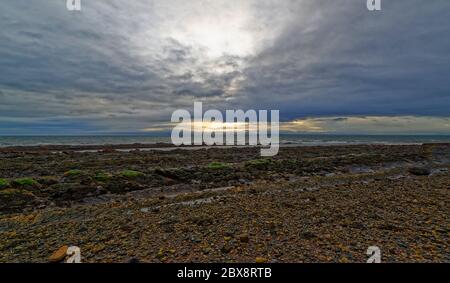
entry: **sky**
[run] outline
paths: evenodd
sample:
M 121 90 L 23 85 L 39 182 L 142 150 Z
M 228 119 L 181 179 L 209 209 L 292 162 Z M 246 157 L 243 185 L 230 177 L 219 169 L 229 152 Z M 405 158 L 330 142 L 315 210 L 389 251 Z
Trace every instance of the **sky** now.
M 0 8 L 0 135 L 72 135 L 122 133 L 151 133 L 171 130 L 170 117 L 176 109 L 192 110 L 194 101 L 202 101 L 204 109 L 280 110 L 281 131 L 296 133 L 427 134 L 450 134 L 450 0 L 382 0 L 382 11 L 368 11 L 365 0 L 138 0 L 81 0 L 81 11 L 67 11 L 65 0 L 31 1 L 30 0 L 1 1 Z

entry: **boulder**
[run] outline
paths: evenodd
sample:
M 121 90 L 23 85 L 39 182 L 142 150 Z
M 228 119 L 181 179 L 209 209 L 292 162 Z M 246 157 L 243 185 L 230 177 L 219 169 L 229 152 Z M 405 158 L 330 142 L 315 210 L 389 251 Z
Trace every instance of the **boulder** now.
M 68 246 L 65 245 L 61 247 L 56 251 L 49 257 L 49 262 L 60 262 L 64 260 L 67 254 Z
M 414 175 L 421 176 L 427 176 L 431 174 L 431 172 L 430 168 L 423 166 L 419 167 L 410 167 L 408 170 L 409 173 Z

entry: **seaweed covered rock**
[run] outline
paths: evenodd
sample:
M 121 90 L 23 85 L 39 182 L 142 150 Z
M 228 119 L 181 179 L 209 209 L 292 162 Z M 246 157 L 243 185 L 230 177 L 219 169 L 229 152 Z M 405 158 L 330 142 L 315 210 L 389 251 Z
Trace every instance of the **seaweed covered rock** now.
M 0 179 L 0 190 L 3 189 L 10 187 L 10 184 L 8 180 L 1 178 Z
M 25 189 L 33 189 L 40 188 L 41 186 L 39 182 L 32 178 L 19 178 L 12 181 L 11 184 L 14 188 Z
M 48 186 L 56 184 L 59 182 L 58 178 L 54 176 L 45 176 L 37 179 L 38 182 L 43 185 Z
M 9 189 L 0 190 L 0 213 L 10 213 L 21 212 L 25 208 L 33 205 L 37 203 L 35 195 L 31 192 L 26 190 L 9 188 Z

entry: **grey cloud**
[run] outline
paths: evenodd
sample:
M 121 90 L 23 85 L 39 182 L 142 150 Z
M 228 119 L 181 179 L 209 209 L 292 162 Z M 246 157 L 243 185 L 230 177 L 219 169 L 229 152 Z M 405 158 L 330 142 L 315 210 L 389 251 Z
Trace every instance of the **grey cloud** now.
M 0 109 L 2 117 L 36 119 L 53 119 L 62 115 L 74 121 L 85 121 L 67 128 L 101 129 L 129 123 L 130 127 L 139 127 L 158 121 L 168 121 L 173 109 L 191 107 L 193 100 L 203 100 L 205 107 L 226 108 L 279 109 L 283 122 L 302 117 L 345 117 L 354 115 L 425 116 L 449 116 L 450 101 L 450 3 L 446 0 L 423 1 L 419 0 L 401 0 L 383 1 L 383 11 L 376 13 L 367 12 L 364 1 L 357 0 L 239 1 L 154 1 L 136 0 L 124 2 L 117 0 L 83 1 L 82 13 L 71 13 L 66 10 L 64 1 L 33 1 L 17 0 L 2 4 L 0 15 Z M 209 58 L 205 49 L 182 37 L 177 38 L 177 33 L 184 34 L 189 23 L 203 17 L 213 24 L 216 19 L 221 18 L 233 25 L 233 16 L 240 11 L 249 12 L 236 17 L 249 17 L 241 29 L 251 34 L 255 49 L 247 54 L 232 54 L 233 46 L 223 48 L 226 52 L 219 57 Z M 221 36 L 222 30 L 209 36 Z M 9 133 L 5 127 L 0 133 Z
M 450 4 L 444 1 L 436 1 L 432 3 L 420 1 L 385 1 L 383 11 L 378 14 L 371 14 L 355 1 L 316 1 L 305 8 L 305 13 L 299 12 L 298 20 L 292 22 L 281 34 L 274 45 L 261 53 L 247 71 L 248 80 L 247 93 L 266 105 L 278 105 L 293 117 L 303 115 L 380 114 L 403 114 L 448 115 L 449 96 L 450 84 L 446 78 L 450 73 L 450 38 L 444 35 L 450 34 L 449 22 Z

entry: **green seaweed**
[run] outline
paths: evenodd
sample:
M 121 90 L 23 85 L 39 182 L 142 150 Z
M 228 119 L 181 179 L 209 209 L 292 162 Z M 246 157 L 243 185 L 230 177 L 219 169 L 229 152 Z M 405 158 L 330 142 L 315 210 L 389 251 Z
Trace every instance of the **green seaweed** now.
M 84 172 L 81 170 L 77 169 L 73 169 L 71 170 L 70 170 L 64 173 L 65 176 L 75 176 L 80 175 Z
M 37 181 L 32 178 L 28 178 L 27 177 L 23 178 L 16 179 L 12 182 L 16 185 L 23 186 L 35 186 L 39 184 Z
M 267 158 L 263 158 L 261 159 L 257 159 L 248 161 L 244 164 L 247 166 L 260 167 L 264 167 L 270 164 L 271 164 L 272 160 Z
M 111 175 L 107 173 L 103 172 L 98 172 L 94 177 L 95 180 L 103 182 L 108 181 L 111 177 Z
M 213 162 L 208 165 L 209 170 L 210 169 L 216 169 L 214 170 L 221 169 L 225 169 L 230 167 L 230 165 L 225 163 L 219 162 Z
M 9 181 L 5 179 L 1 178 L 0 179 L 0 189 L 9 187 L 10 185 Z
M 133 178 L 145 175 L 141 172 L 132 170 L 125 170 L 121 172 L 121 175 L 124 177 L 129 178 Z

